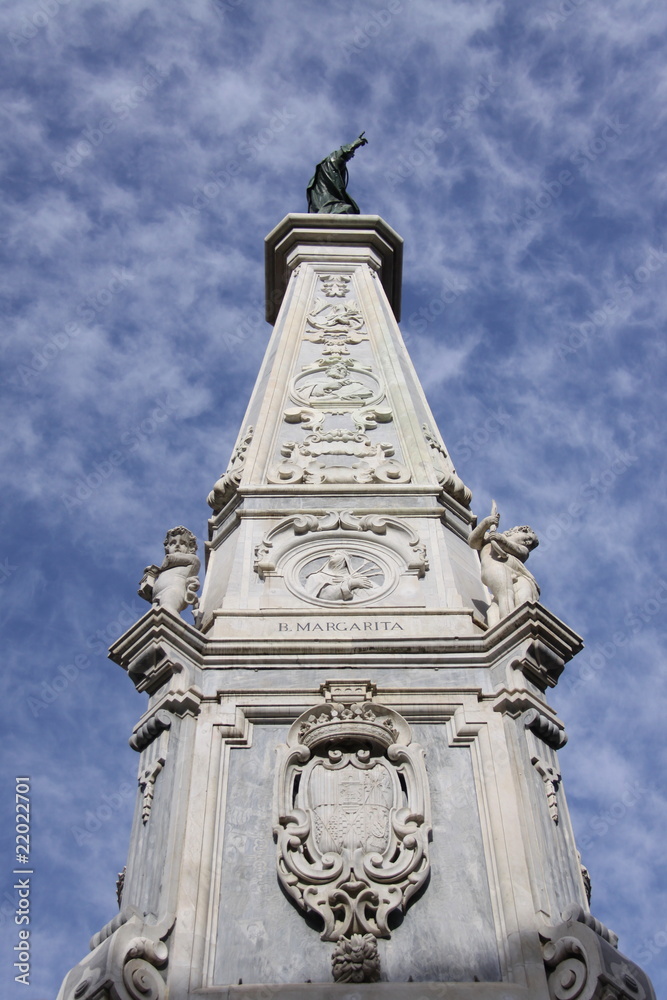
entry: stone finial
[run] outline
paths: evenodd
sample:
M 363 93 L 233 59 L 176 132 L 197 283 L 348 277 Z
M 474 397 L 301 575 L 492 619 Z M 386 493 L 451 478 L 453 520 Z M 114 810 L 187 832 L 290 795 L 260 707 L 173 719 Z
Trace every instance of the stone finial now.
M 498 532 L 499 516 L 494 500 L 491 514 L 482 520 L 469 536 L 469 545 L 480 552 L 482 582 L 491 590 L 492 598 L 487 617 L 489 626 L 495 625 L 523 603 L 538 600 L 540 592 L 537 582 L 524 565 L 530 553 L 539 543 L 535 532 L 528 526 L 516 526 L 503 532 Z
M 165 557 L 161 566 L 152 565 L 146 568 L 138 591 L 138 595 L 153 604 L 178 614 L 190 604 L 195 612 L 198 605 L 197 591 L 201 585 L 197 576 L 200 568 L 200 561 L 196 554 L 197 550 L 196 536 L 183 526 L 178 526 L 168 531 L 164 541 Z

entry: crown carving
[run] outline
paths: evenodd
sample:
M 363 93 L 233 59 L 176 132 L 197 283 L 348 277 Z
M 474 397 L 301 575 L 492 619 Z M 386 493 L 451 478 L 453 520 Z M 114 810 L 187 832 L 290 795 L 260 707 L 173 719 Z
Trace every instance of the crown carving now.
M 398 742 L 403 742 L 401 732 L 393 717 L 396 713 L 370 702 L 348 705 L 333 702 L 323 704 L 310 714 L 300 717 L 297 733 L 297 741 L 311 749 L 318 745 L 352 739 L 356 741 L 367 740 L 373 744 L 384 749 Z

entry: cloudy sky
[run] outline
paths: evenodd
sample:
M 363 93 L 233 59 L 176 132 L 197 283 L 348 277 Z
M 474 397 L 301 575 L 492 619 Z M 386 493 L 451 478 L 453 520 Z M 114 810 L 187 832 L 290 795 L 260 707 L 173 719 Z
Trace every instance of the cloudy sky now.
M 147 609 L 135 593 L 144 565 L 160 560 L 165 529 L 181 523 L 205 537 L 207 492 L 227 463 L 269 335 L 263 316 L 263 237 L 289 212 L 305 210 L 305 187 L 316 161 L 365 129 L 370 141 L 351 164 L 350 191 L 365 212 L 383 216 L 405 239 L 403 331 L 444 437 L 480 516 L 496 498 L 504 527 L 529 522 L 542 540 L 531 560 L 546 606 L 584 636 L 587 648 L 568 668 L 552 699 L 571 736 L 560 760 L 579 844 L 593 880 L 593 913 L 619 934 L 621 948 L 652 975 L 658 995 L 667 985 L 667 913 L 663 623 L 667 597 L 663 456 L 667 263 L 665 231 L 665 7 L 659 0 L 356 0 L 115 0 L 5 0 L 0 15 L 5 194 L 1 278 L 4 296 L 2 452 L 5 544 L 0 563 L 0 616 L 4 624 L 0 978 L 12 999 L 48 1000 L 116 909 L 114 881 L 125 860 L 138 760 L 126 741 L 145 704 L 121 670 L 105 658 L 105 647 Z M 12 982 L 14 777 L 29 775 L 33 810 L 32 980 L 29 987 Z

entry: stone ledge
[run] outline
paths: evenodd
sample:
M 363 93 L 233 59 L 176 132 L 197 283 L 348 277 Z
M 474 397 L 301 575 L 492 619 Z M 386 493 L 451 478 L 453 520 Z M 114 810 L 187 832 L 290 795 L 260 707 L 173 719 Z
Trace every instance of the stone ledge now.
M 349 248 L 358 252 L 367 247 L 379 261 L 379 277 L 397 321 L 400 321 L 403 239 L 378 215 L 338 215 L 295 213 L 286 216 L 265 238 L 266 290 L 266 318 L 269 323 L 275 323 L 288 284 L 291 271 L 301 260 L 293 254 L 297 247 L 306 258 L 316 251 L 316 260 L 325 265 L 327 261 L 326 248 Z
M 545 994 L 510 983 L 449 983 L 431 982 L 343 984 L 323 983 L 244 985 L 198 989 L 191 994 L 192 999 L 197 998 L 204 1000 L 302 1000 L 384 1000 L 449 1000 L 543 1000 Z

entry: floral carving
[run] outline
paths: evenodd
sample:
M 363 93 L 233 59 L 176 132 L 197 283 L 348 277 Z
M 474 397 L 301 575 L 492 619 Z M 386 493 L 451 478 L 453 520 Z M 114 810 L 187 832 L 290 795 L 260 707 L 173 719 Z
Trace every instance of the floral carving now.
M 378 952 L 376 938 L 371 934 L 353 934 L 348 938 L 341 938 L 336 944 L 332 957 L 332 973 L 335 982 L 376 982 L 380 980 L 380 960 Z
M 320 279 L 324 293 L 328 297 L 344 297 L 347 293 L 351 279 L 351 275 L 337 274 L 321 274 Z
M 284 418 L 287 423 L 301 423 L 304 430 L 317 432 L 321 431 L 327 413 L 348 413 L 358 431 L 373 430 L 377 428 L 378 423 L 387 423 L 393 421 L 393 412 L 388 406 L 376 406 L 356 409 L 351 411 L 338 408 L 329 408 L 317 410 L 304 406 L 289 408 L 284 411 Z

